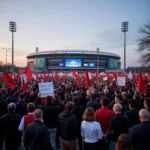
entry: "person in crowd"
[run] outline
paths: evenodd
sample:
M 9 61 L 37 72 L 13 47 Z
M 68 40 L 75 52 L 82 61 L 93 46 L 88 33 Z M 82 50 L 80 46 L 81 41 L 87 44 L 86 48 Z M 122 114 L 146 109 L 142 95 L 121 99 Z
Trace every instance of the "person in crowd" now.
M 22 117 L 27 114 L 27 103 L 26 103 L 24 98 L 25 98 L 23 93 L 20 93 L 19 96 L 19 100 L 16 104 L 16 113 L 18 114 Z
M 100 123 L 102 130 L 105 136 L 108 130 L 111 119 L 114 117 L 114 112 L 108 108 L 108 106 L 110 102 L 108 98 L 107 97 L 103 97 L 100 102 L 102 106 L 102 108 L 100 108 L 100 109 L 96 111 L 95 116 L 96 121 L 98 121 Z M 103 148 L 105 149 L 109 149 L 109 145 L 107 142 L 106 144 L 104 139 L 103 144 Z
M 118 138 L 116 146 L 116 149 L 114 150 L 133 150 L 132 143 L 131 139 L 130 139 L 129 135 L 125 134 L 121 134 Z
M 94 109 L 91 107 L 87 107 L 85 111 L 83 116 L 83 120 L 81 124 L 81 136 L 83 137 L 84 143 L 83 150 L 99 150 L 101 149 L 100 140 L 102 140 L 103 136 L 103 134 L 100 123 L 96 122 L 94 116 Z
M 56 142 L 55 144 L 56 136 L 57 121 L 59 114 L 63 111 L 63 107 L 59 106 L 61 105 L 56 105 L 55 106 L 54 101 L 52 96 L 47 96 L 46 99 L 46 104 L 44 105 L 42 105 L 39 107 L 43 112 L 44 117 L 43 118 L 44 123 L 47 127 L 50 134 L 50 139 L 53 149 L 56 149 Z
M 21 121 L 19 125 L 19 129 L 18 127 L 19 131 L 24 132 L 28 126 L 28 125 L 32 123 L 35 119 L 34 113 L 35 107 L 34 103 L 29 103 L 28 102 L 27 107 L 28 114 L 22 117 Z
M 20 146 L 21 142 L 21 138 L 22 134 L 19 130 L 18 132 L 18 127 L 21 120 L 21 116 L 20 116 L 15 112 L 16 108 L 16 104 L 14 103 L 9 103 L 7 107 L 8 111 L 8 113 L 4 115 L 0 118 L 0 145 L 1 149 L 3 146 L 3 142 L 5 142 L 5 144 L 6 150 L 18 150 Z
M 67 93 L 65 95 L 65 99 L 66 100 L 62 101 L 62 103 L 64 106 L 65 107 L 67 102 L 71 102 L 70 95 L 71 94 Z
M 137 91 L 135 91 L 133 97 L 134 101 L 135 99 L 136 105 L 136 109 L 139 111 L 142 107 L 143 104 L 141 103 L 143 103 L 141 97 L 140 98 L 140 93 Z
M 42 110 L 38 109 L 37 108 L 34 112 L 35 117 L 35 121 L 29 125 L 28 126 L 26 130 L 25 129 L 24 138 L 24 144 L 26 149 L 29 150 L 53 150 L 50 142 L 49 135 L 47 127 L 43 124 L 43 114 Z
M 34 103 L 37 98 L 38 95 L 37 94 L 35 86 L 30 94 L 29 98 L 29 102 L 33 102 Z
M 147 96 L 144 100 L 144 104 L 145 110 L 146 108 L 149 112 L 150 114 L 150 98 L 148 97 Z
M 131 138 L 133 146 L 133 149 L 136 150 L 149 150 L 150 148 L 150 124 L 149 119 L 150 115 L 148 111 L 149 110 L 143 109 L 142 108 L 139 112 L 139 116 L 140 120 L 141 123 L 137 125 L 133 126 L 129 132 L 129 134 Z
M 86 99 L 86 103 L 88 103 L 91 99 L 92 92 L 91 89 L 88 89 L 86 93 L 87 94 Z
M 128 118 L 129 128 L 130 128 L 135 125 L 139 124 L 140 123 L 139 119 L 138 110 L 136 108 L 136 104 L 135 100 L 129 100 L 128 105 L 129 103 L 129 109 L 131 109 L 127 111 L 123 114 Z
M 100 105 L 96 100 L 95 94 L 91 94 L 91 99 L 86 105 L 86 109 L 88 107 L 92 107 L 95 111 L 99 109 Z
M 129 88 L 128 91 L 128 99 L 133 99 L 134 91 L 133 93 L 132 88 Z
M 72 112 L 74 108 L 74 103 L 72 102 L 67 102 L 66 106 L 66 110 L 65 110 L 59 115 L 57 125 L 57 135 L 59 136 L 61 147 L 62 150 L 76 150 L 77 145 L 75 144 L 77 143 L 76 139 L 78 135 L 78 131 L 77 122 L 75 117 Z
M 112 97 L 109 92 L 109 90 L 110 89 L 106 88 L 104 90 L 104 95 L 103 96 L 108 98 L 108 100 L 109 98 L 111 102 L 112 101 Z
M 82 118 L 84 111 L 84 107 L 78 104 L 79 100 L 80 99 L 76 96 L 74 96 L 72 100 L 73 101 L 75 105 L 73 111 L 72 112 L 75 116 L 77 121 L 78 133 L 78 138 L 79 146 L 80 150 L 82 150 L 82 139 L 80 134 L 80 130 L 82 119 Z
M 85 92 L 82 91 L 80 94 L 79 99 L 79 103 L 78 101 L 79 105 L 80 105 L 84 107 L 85 109 L 86 105 L 86 101 Z
M 1 91 L 0 93 L 0 117 L 5 114 L 7 113 L 7 102 L 5 98 L 3 97 Z
M 17 102 L 17 98 L 14 96 L 15 92 L 16 91 L 12 90 L 9 92 L 10 96 L 9 97 L 8 96 L 6 100 L 8 104 L 12 102 L 15 103 Z
M 128 121 L 127 117 L 123 116 L 121 113 L 122 109 L 122 105 L 119 103 L 118 103 L 113 106 L 113 110 L 115 114 L 115 115 L 112 119 L 110 123 L 110 124 L 106 137 L 107 140 L 111 142 L 110 145 L 110 150 L 114 150 L 116 145 L 117 140 L 120 135 L 124 133 L 127 133 L 128 131 Z

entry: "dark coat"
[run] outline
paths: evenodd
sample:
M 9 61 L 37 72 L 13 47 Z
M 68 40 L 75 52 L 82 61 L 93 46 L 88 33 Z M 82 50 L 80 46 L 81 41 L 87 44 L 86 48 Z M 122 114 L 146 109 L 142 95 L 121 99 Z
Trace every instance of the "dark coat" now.
M 95 111 L 99 109 L 100 108 L 100 104 L 95 100 L 92 100 L 88 102 L 86 106 L 87 107 L 92 107 Z
M 22 117 L 28 113 L 27 110 L 27 103 L 24 101 L 20 101 L 16 103 L 16 113 L 18 114 Z
M 118 138 L 121 134 L 129 132 L 128 131 L 128 121 L 127 117 L 126 117 L 121 114 L 117 114 L 117 116 L 116 114 L 112 120 L 111 119 L 110 125 L 108 130 L 107 139 L 111 141 L 117 141 Z
M 139 114 L 137 110 L 136 109 L 132 109 L 127 111 L 123 114 L 128 118 L 129 128 L 130 128 L 134 126 L 135 125 L 139 124 L 140 122 L 139 118 Z
M 68 141 L 75 140 L 77 136 L 78 132 L 77 126 L 77 122 L 75 117 L 72 112 L 67 111 L 69 110 L 65 110 L 59 115 L 57 125 L 57 136 L 59 136 L 63 139 Z
M 7 101 L 3 99 L 0 99 L 0 117 L 5 114 L 7 113 Z
M 30 93 L 29 102 L 30 102 L 34 103 L 37 98 L 38 94 L 37 96 L 37 93 L 32 93 L 31 95 Z
M 9 96 L 6 100 L 8 104 L 12 102 L 15 103 L 17 102 L 17 98 L 14 96 Z
M 78 129 L 80 129 L 81 124 L 84 111 L 84 107 L 77 104 L 76 104 L 72 112 L 75 116 L 76 117 Z
M 18 129 L 21 119 L 21 115 L 20 117 L 18 114 L 11 112 L 13 113 L 8 113 L 4 115 L 0 118 L 0 141 L 2 145 L 3 140 L 9 140 L 13 139 L 14 141 L 14 139 L 21 142 L 21 136 L 22 134 Z
M 63 111 L 63 107 L 62 107 L 58 105 L 49 104 L 45 104 L 45 105 L 39 107 L 42 109 L 44 115 L 43 119 L 44 123 L 49 129 L 56 128 L 57 126 L 57 121 L 59 114 Z
M 132 127 L 129 133 L 130 136 L 132 141 L 133 147 L 134 150 L 150 150 L 150 123 L 148 120 L 147 122 L 143 122 L 138 125 Z
M 48 130 L 47 128 L 41 121 L 35 120 L 33 123 L 28 126 L 25 132 L 24 137 L 24 143 L 25 147 L 29 150 L 52 150 L 52 147 L 50 142 Z

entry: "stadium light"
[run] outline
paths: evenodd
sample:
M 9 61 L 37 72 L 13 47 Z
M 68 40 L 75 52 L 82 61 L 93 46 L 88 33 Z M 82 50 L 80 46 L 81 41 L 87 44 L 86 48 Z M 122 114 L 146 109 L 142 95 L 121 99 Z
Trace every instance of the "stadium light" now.
M 11 21 L 10 23 L 9 21 L 10 32 L 12 32 L 12 72 L 14 72 L 14 32 L 16 32 L 16 22 Z
M 124 22 L 122 22 L 122 28 L 121 29 L 123 33 L 124 31 L 124 72 L 126 68 L 126 33 L 128 30 L 128 22 L 126 21 Z
M 97 70 L 99 73 L 99 55 L 100 49 L 98 48 L 96 48 L 97 54 L 98 54 L 97 59 Z

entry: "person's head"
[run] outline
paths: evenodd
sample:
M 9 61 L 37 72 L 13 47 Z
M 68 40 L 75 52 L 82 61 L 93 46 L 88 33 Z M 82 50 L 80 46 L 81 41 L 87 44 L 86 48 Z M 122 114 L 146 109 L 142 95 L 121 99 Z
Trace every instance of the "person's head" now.
M 135 109 L 136 107 L 136 100 L 131 99 L 131 100 L 128 101 L 129 107 L 131 109 Z
M 116 150 L 132 150 L 132 143 L 130 137 L 126 134 L 121 134 L 118 138 L 118 140 L 116 146 Z
M 34 112 L 35 108 L 35 104 L 33 103 L 28 103 L 27 106 L 27 111 L 30 113 Z
M 95 94 L 91 94 L 91 100 L 95 100 L 96 98 Z
M 69 93 L 66 93 L 65 95 L 65 99 L 68 100 L 69 100 L 70 96 Z
M 93 108 L 91 107 L 90 107 L 86 108 L 86 110 L 84 112 L 83 116 L 83 120 L 90 122 L 93 122 L 95 120 L 94 115 L 95 112 Z
M 74 96 L 72 100 L 75 104 L 78 104 L 79 98 L 76 96 Z
M 74 108 L 74 104 L 75 106 L 74 102 L 67 102 L 66 107 L 67 110 L 71 112 Z
M 92 93 L 90 89 L 88 90 L 87 91 L 87 96 L 91 96 Z
M 115 95 L 117 95 L 121 93 L 119 92 L 121 91 L 117 90 L 115 91 Z
M 148 111 L 149 110 L 143 109 L 142 108 L 139 112 L 139 118 L 141 122 L 148 121 L 149 121 L 150 115 Z
M 16 108 L 16 104 L 14 103 L 9 103 L 7 107 L 8 112 L 15 112 Z
M 40 109 L 36 109 L 34 112 L 35 118 L 37 120 L 41 120 L 39 121 L 43 120 L 43 111 Z
M 125 99 L 127 97 L 127 93 L 126 92 L 122 92 L 122 97 Z
M 24 97 L 25 99 L 24 93 L 20 93 L 19 96 L 19 100 L 22 100 L 20 101 L 24 100 Z
M 46 96 L 46 103 L 48 104 L 52 104 L 53 103 L 53 99 L 52 96 Z
M 122 110 L 122 105 L 119 103 L 118 103 L 113 106 L 113 110 L 115 114 L 120 114 Z
M 150 109 L 150 98 L 148 97 L 147 96 L 144 100 L 144 106 L 146 109 Z
M 14 96 L 15 91 L 14 90 L 10 90 L 10 96 Z
M 102 106 L 103 107 L 108 107 L 110 101 L 109 100 L 107 97 L 103 97 L 100 102 L 100 103 Z
M 109 94 L 109 90 L 105 88 L 104 90 L 104 94 Z
M 132 88 L 131 87 L 128 91 L 128 94 L 132 94 L 133 90 L 132 92 Z
M 115 103 L 121 103 L 122 99 L 122 95 L 119 94 L 115 96 Z

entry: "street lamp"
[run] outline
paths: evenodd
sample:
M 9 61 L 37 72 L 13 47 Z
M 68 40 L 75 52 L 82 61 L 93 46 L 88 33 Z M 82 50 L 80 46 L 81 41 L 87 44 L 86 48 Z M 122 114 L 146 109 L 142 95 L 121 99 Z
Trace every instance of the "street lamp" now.
M 126 68 L 126 33 L 128 30 L 128 22 L 126 21 L 124 22 L 122 22 L 122 28 L 121 29 L 123 33 L 124 31 L 124 72 Z
M 37 71 L 37 55 L 39 51 L 39 49 L 40 48 L 36 47 L 36 73 Z
M 12 32 L 12 72 L 14 72 L 14 32 L 16 32 L 16 22 L 10 21 L 12 22 L 9 22 L 10 31 Z
M 98 54 L 97 59 L 97 70 L 99 73 L 99 55 L 100 49 L 98 48 L 96 48 L 97 54 Z
M 11 49 L 9 48 L 4 48 L 3 46 L 2 50 L 3 48 L 6 52 L 6 71 L 7 69 L 7 51 Z

